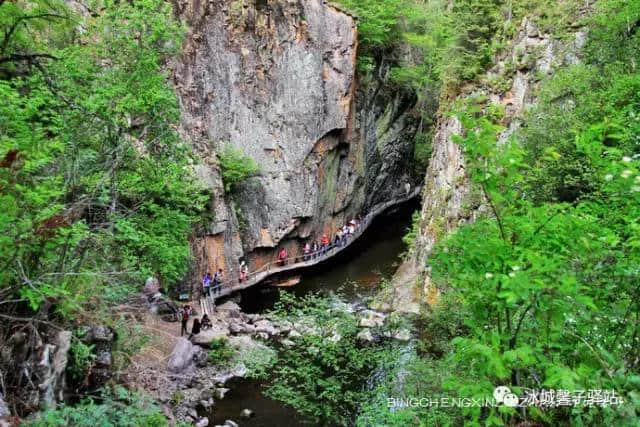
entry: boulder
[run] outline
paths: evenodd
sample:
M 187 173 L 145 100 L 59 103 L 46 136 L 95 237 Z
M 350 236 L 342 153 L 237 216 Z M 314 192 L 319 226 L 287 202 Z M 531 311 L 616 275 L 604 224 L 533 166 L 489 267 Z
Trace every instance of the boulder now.
M 214 324 L 212 328 L 202 331 L 199 334 L 195 335 L 191 338 L 191 343 L 208 348 L 211 344 L 214 341 L 221 338 L 227 338 L 229 334 L 229 330 L 221 325 L 219 324 Z
M 359 326 L 362 327 L 367 328 L 371 328 L 379 326 L 378 321 L 377 323 L 376 319 L 370 318 L 362 318 L 359 323 Z
M 184 338 L 179 338 L 169 359 L 167 367 L 170 372 L 175 373 L 181 373 L 193 368 L 195 364 L 195 359 L 198 353 L 202 352 L 202 349 L 194 345 L 188 340 Z
M 261 320 L 255 323 L 255 328 L 256 332 L 264 332 L 268 334 L 270 336 L 278 335 L 279 331 L 275 328 L 271 322 L 267 320 Z
M 208 418 L 204 417 L 205 418 L 201 418 L 195 425 L 195 427 L 206 427 L 209 425 L 209 421 Z
M 98 325 L 89 328 L 85 336 L 85 340 L 91 343 L 105 342 L 110 343 L 114 340 L 115 335 L 113 329 L 102 325 Z
M 356 337 L 359 340 L 365 342 L 370 342 L 374 341 L 374 338 L 369 328 L 365 328 L 358 333 Z
M 215 398 L 219 400 L 223 399 L 224 397 L 230 390 L 229 388 L 216 388 L 213 393 Z
M 222 312 L 230 312 L 232 311 L 237 312 L 241 312 L 241 309 L 239 305 L 234 302 L 230 300 L 216 307 L 217 311 Z
M 238 424 L 235 422 L 231 420 L 226 420 L 224 426 L 231 427 L 238 427 Z
M 302 334 L 294 329 L 293 329 L 289 332 L 288 337 L 292 339 L 299 338 L 303 335 Z
M 200 405 L 206 410 L 207 410 L 213 406 L 214 406 L 214 402 L 213 399 L 204 399 L 199 401 Z
M 286 347 L 290 347 L 295 346 L 295 343 L 291 340 L 287 339 L 283 339 L 280 341 L 282 345 Z
M 252 417 L 254 414 L 254 412 L 250 409 L 244 408 L 240 413 L 240 417 L 243 418 L 247 419 Z
M 401 330 L 396 332 L 393 336 L 394 339 L 401 341 L 409 341 L 411 338 L 411 334 L 409 330 L 403 329 Z

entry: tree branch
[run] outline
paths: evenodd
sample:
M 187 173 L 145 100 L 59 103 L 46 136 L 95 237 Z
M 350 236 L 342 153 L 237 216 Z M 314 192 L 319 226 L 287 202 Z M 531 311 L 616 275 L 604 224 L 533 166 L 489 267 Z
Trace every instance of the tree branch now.
M 40 58 L 45 58 L 55 60 L 60 59 L 50 54 L 40 53 L 42 54 L 15 54 L 3 57 L 0 57 L 0 63 L 10 62 L 25 61 L 32 62 Z

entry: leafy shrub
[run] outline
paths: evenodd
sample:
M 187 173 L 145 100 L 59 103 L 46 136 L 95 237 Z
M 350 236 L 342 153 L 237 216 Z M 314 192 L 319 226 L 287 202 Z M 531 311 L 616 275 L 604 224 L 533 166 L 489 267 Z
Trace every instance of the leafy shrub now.
M 218 338 L 213 340 L 209 347 L 211 347 L 208 353 L 208 358 L 209 362 L 215 366 L 226 366 L 233 358 L 235 354 L 235 350 L 229 345 L 226 338 Z
M 230 192 L 236 191 L 238 185 L 259 172 L 259 167 L 253 159 L 244 155 L 240 150 L 235 148 L 228 144 L 218 155 L 223 180 L 225 187 L 225 191 Z
M 81 427 L 109 426 L 120 427 L 163 427 L 169 425 L 167 420 L 159 408 L 147 396 L 137 393 L 133 393 L 121 387 L 117 387 L 113 392 L 104 391 L 99 399 L 86 399 L 76 406 L 64 405 L 45 411 L 36 419 L 25 424 L 34 427 L 64 427 L 68 426 Z
M 293 407 L 301 413 L 326 425 L 347 425 L 351 423 L 358 407 L 371 398 L 371 391 L 365 387 L 367 379 L 376 370 L 392 362 L 397 356 L 391 345 L 360 345 L 356 337 L 359 330 L 357 317 L 347 312 L 336 297 L 323 297 L 313 294 L 298 299 L 290 293 L 282 292 L 274 313 L 277 316 L 283 316 L 299 325 L 306 324 L 316 328 L 318 334 L 305 334 L 295 340 L 297 345 L 282 349 L 278 362 L 272 369 L 273 377 L 266 391 L 267 395 Z

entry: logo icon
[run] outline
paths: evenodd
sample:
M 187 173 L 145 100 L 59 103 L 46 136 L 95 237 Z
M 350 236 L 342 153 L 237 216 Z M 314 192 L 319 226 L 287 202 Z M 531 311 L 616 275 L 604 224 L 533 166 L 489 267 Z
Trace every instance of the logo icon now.
M 516 395 L 512 393 L 509 387 L 505 386 L 499 386 L 494 389 L 493 396 L 497 403 L 502 403 L 506 406 L 511 407 L 517 407 L 519 403 L 519 399 Z

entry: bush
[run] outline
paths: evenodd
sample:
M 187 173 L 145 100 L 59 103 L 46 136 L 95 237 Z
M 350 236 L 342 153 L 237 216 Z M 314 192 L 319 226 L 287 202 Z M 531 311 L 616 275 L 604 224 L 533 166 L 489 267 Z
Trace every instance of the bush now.
M 219 338 L 212 341 L 210 350 L 208 353 L 208 358 L 209 362 L 215 366 L 224 366 L 228 364 L 233 358 L 235 354 L 235 350 L 231 347 L 230 347 L 226 338 Z
M 258 173 L 260 169 L 256 162 L 251 158 L 246 156 L 239 150 L 228 144 L 218 155 L 223 180 L 226 192 L 236 192 L 239 184 Z
M 86 399 L 76 406 L 64 405 L 45 411 L 36 419 L 25 424 L 32 427 L 65 427 L 69 426 L 80 427 L 110 426 L 119 427 L 163 427 L 169 425 L 166 417 L 162 414 L 161 409 L 157 406 L 146 396 L 138 393 L 133 393 L 121 387 L 116 387 L 113 392 L 105 390 L 99 399 Z

